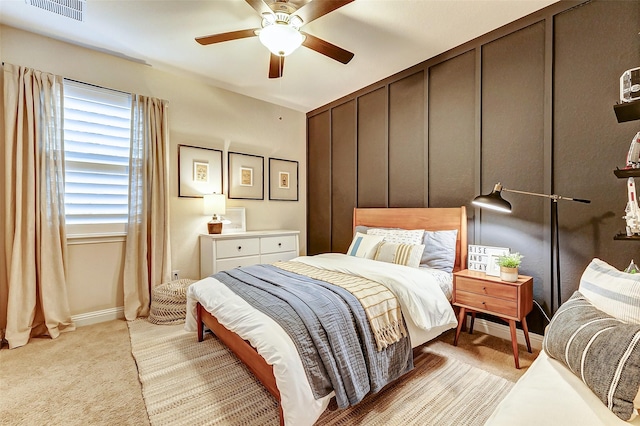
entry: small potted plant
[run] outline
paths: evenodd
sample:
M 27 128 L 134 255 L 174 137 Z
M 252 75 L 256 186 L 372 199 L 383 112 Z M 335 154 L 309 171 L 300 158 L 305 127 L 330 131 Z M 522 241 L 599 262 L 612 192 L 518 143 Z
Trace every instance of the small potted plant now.
M 518 269 L 521 263 L 523 257 L 519 252 L 502 255 L 498 257 L 497 263 L 500 267 L 500 276 L 501 280 L 509 282 L 516 282 L 518 278 Z

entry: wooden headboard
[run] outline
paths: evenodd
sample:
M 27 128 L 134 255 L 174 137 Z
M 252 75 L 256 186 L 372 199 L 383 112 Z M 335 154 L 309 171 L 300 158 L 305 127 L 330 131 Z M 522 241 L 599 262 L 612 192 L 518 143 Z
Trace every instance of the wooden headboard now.
M 456 245 L 456 258 L 454 266 L 454 272 L 459 270 L 466 269 L 468 248 L 467 241 L 467 224 L 466 207 L 462 206 L 458 208 L 355 208 L 353 222 L 354 234 L 356 226 L 414 229 L 421 229 L 433 231 L 458 229 Z

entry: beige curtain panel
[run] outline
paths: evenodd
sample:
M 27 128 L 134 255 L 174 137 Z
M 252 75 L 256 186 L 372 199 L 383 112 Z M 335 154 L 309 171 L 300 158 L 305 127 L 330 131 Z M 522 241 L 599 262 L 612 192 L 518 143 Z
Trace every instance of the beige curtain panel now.
M 129 187 L 129 213 L 125 253 L 124 276 L 124 311 L 126 320 L 133 320 L 139 316 L 148 316 L 150 304 L 151 287 L 170 280 L 169 200 L 168 148 L 169 144 L 168 128 L 167 101 L 138 95 L 134 95 L 132 103 L 132 138 Z
M 66 276 L 67 257 L 64 212 L 64 190 L 62 130 L 62 77 L 19 66 L 4 64 L 3 69 L 3 96 L 4 100 L 3 129 L 4 144 L 0 152 L 0 163 L 4 168 L 3 183 L 0 187 L 2 203 L 0 220 L 4 237 L 0 252 L 0 337 L 7 340 L 11 349 L 27 344 L 31 336 L 48 335 L 52 338 L 58 337 L 61 332 L 76 329 L 71 319 L 67 295 Z

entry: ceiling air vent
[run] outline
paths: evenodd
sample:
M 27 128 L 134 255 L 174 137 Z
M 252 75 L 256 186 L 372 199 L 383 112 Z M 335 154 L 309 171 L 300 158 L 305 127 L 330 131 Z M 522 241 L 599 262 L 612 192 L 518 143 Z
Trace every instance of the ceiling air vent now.
M 83 21 L 83 13 L 85 8 L 86 0 L 25 0 L 25 3 L 60 15 L 80 21 Z

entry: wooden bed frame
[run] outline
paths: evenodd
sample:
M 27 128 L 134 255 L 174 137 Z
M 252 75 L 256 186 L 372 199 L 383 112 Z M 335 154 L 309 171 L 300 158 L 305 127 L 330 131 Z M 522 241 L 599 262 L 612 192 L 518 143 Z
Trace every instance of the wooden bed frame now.
M 466 208 L 464 206 L 457 208 L 354 208 L 353 224 L 354 228 L 359 225 L 371 227 L 379 227 L 413 229 L 424 229 L 433 231 L 457 229 L 456 256 L 454 271 L 464 269 L 467 262 L 467 223 Z M 220 324 L 214 316 L 197 302 L 197 312 L 198 342 L 204 341 L 204 324 L 247 366 L 278 402 L 279 408 L 280 426 L 285 425 L 280 396 L 273 370 L 273 366 L 268 364 L 260 354 L 246 341 Z

